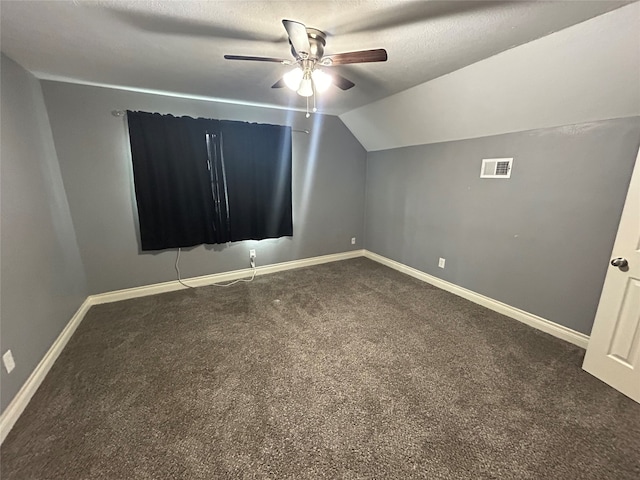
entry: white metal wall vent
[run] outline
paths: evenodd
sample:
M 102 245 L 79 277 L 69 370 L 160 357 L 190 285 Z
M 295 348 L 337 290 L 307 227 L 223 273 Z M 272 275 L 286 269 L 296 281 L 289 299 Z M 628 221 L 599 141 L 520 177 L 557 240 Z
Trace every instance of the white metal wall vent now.
M 495 158 L 493 159 L 483 159 L 481 169 L 481 178 L 510 178 L 511 174 L 513 158 Z

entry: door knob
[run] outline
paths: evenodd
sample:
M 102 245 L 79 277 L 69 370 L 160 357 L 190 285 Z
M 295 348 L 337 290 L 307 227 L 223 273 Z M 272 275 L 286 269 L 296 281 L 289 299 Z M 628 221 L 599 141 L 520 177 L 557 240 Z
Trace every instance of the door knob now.
M 628 261 L 624 258 L 620 257 L 619 257 L 612 259 L 611 262 L 610 262 L 612 266 L 622 268 L 626 267 L 628 265 Z

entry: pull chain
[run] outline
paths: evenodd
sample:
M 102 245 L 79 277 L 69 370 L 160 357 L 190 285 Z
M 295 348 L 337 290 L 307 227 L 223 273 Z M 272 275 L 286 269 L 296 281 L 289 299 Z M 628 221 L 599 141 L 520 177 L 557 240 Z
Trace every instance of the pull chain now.
M 313 110 L 312 108 L 313 113 L 317 112 L 316 103 L 316 92 L 315 83 L 312 83 L 313 89 Z

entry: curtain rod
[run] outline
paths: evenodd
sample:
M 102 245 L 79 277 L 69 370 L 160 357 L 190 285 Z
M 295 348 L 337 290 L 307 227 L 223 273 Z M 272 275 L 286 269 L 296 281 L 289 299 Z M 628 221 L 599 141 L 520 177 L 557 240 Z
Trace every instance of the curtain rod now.
M 113 116 L 118 117 L 123 117 L 127 114 L 125 110 L 114 110 L 111 112 Z M 292 127 L 292 131 L 301 133 L 310 134 L 310 131 L 305 129 L 293 129 Z

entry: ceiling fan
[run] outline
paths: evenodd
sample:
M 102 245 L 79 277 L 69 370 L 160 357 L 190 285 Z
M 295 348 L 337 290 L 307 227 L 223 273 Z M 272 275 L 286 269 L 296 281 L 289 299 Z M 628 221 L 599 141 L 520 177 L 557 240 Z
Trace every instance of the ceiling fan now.
M 344 91 L 352 88 L 355 84 L 346 78 L 334 72 L 329 74 L 321 67 L 330 67 L 336 65 L 376 62 L 382 62 L 387 60 L 387 52 L 383 49 L 356 51 L 324 56 L 324 48 L 326 44 L 326 34 L 314 28 L 307 27 L 302 23 L 286 19 L 281 21 L 287 32 L 294 60 L 289 60 L 270 57 L 245 56 L 237 55 L 224 55 L 224 59 L 280 63 L 284 65 L 295 65 L 294 69 L 288 72 L 271 87 L 274 88 L 282 88 L 286 86 L 306 98 L 313 96 L 315 102 L 315 93 L 326 91 L 332 83 Z

